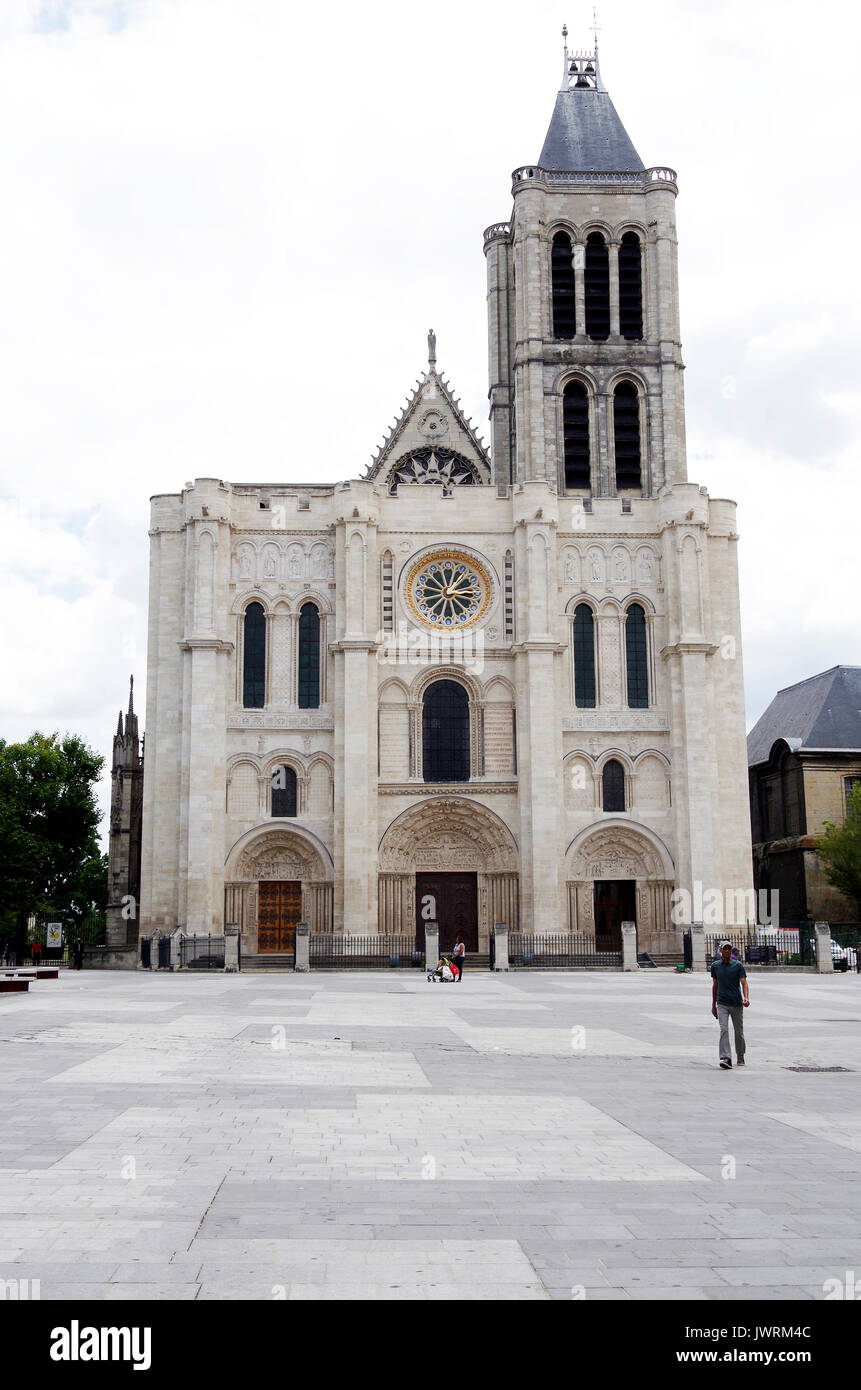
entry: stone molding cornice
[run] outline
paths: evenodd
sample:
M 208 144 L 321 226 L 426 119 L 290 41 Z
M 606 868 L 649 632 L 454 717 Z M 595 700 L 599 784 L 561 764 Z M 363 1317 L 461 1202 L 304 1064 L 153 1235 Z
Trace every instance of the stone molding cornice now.
M 524 652 L 537 651 L 548 651 L 562 654 L 568 650 L 567 644 L 560 643 L 552 639 L 534 639 L 513 644 L 510 650 L 513 655 Z
M 694 654 L 714 655 L 719 649 L 718 645 L 703 641 L 680 641 L 662 648 L 660 654 L 663 660 L 667 661 L 673 657 Z
M 380 795 L 386 795 L 418 797 L 427 796 L 480 796 L 492 793 L 501 793 L 516 794 L 519 786 L 518 782 L 509 781 L 494 783 L 472 783 L 430 784 L 419 782 L 387 783 L 379 782 L 376 789 Z
M 181 650 L 212 650 L 229 654 L 234 651 L 234 643 L 220 638 L 199 638 L 191 637 L 181 640 L 178 644 Z

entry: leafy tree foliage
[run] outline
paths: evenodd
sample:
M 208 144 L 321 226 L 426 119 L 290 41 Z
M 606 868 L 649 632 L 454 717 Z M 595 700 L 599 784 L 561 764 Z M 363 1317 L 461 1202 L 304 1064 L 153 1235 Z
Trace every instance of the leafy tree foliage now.
M 828 821 L 824 821 L 825 833 L 817 842 L 817 851 L 822 862 L 828 881 L 861 909 L 861 782 L 853 787 L 848 799 L 847 814 L 844 823 L 839 827 Z
M 47 912 L 76 917 L 107 904 L 107 858 L 100 851 L 97 834 L 101 814 L 96 801 L 95 786 L 105 761 L 78 736 L 34 733 L 20 744 L 0 740 L 0 914 L 7 925 L 16 922 L 19 932 L 32 912 Z

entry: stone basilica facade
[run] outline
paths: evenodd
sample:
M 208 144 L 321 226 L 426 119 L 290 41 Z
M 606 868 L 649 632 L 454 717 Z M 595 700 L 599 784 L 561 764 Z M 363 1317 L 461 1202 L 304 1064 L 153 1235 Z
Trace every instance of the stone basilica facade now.
M 445 947 L 462 930 L 471 951 L 486 951 L 493 922 L 540 933 L 572 932 L 617 947 L 623 918 L 637 921 L 639 949 L 677 949 L 669 902 L 675 887 L 744 890 L 752 887 L 734 505 L 687 480 L 672 169 L 643 166 L 602 83 L 597 55 L 566 52 L 562 83 L 540 159 L 514 172 L 512 215 L 486 230 L 491 446 L 489 454 L 438 369 L 432 333 L 427 370 L 367 474 L 328 485 L 197 480 L 178 494 L 153 497 L 140 931 L 212 933 L 238 923 L 244 957 L 290 955 L 298 920 L 315 932 L 413 934 L 430 896 Z

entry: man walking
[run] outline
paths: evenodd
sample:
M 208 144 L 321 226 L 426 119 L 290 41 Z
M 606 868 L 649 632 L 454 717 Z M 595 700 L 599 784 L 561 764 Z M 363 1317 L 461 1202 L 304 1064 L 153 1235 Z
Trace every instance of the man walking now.
M 740 959 L 732 959 L 732 944 L 725 939 L 720 946 L 720 958 L 711 964 L 712 986 L 712 1014 L 720 1023 L 719 1048 L 720 1069 L 728 1069 L 732 1067 L 729 1025 L 731 1018 L 733 1026 L 737 1066 L 745 1066 L 745 1044 L 743 1020 L 743 1009 L 749 1006 L 748 986 L 745 968 Z

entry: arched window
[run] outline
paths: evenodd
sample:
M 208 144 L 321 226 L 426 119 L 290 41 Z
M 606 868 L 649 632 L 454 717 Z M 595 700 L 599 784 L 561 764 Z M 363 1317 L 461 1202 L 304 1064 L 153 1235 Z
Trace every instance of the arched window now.
M 632 382 L 624 381 L 615 388 L 613 404 L 616 490 L 641 489 L 640 420 L 639 395 L 636 387 Z
M 640 340 L 643 336 L 641 246 L 639 236 L 633 231 L 624 233 L 618 252 L 620 334 L 628 340 Z
M 606 340 L 610 335 L 609 255 L 607 246 L 603 236 L 597 232 L 592 232 L 587 239 L 585 253 L 585 309 L 586 333 L 592 340 Z
M 300 708 L 317 708 L 320 703 L 320 619 L 317 607 L 309 602 L 303 605 L 300 611 L 298 640 L 299 644 L 298 657 L 298 704 Z
M 565 490 L 590 489 L 591 482 L 589 419 L 589 398 L 585 387 L 580 381 L 571 381 L 566 384 L 563 394 L 563 438 L 565 481 Z
M 575 703 L 578 708 L 594 708 L 596 703 L 594 621 L 592 609 L 586 604 L 579 604 L 575 611 L 573 631 L 575 693 Z
M 265 701 L 265 662 L 266 622 L 264 610 L 260 603 L 254 601 L 245 609 L 243 651 L 243 707 L 248 708 L 263 708 Z
M 439 680 L 430 685 L 424 692 L 422 718 L 422 755 L 423 777 L 425 782 L 441 782 L 468 781 L 470 776 L 470 749 L 469 704 L 467 692 L 457 681 Z
M 275 769 L 272 776 L 271 815 L 275 817 L 295 817 L 297 813 L 297 779 L 295 771 L 284 764 Z
M 647 644 L 645 613 L 642 605 L 634 603 L 627 610 L 625 628 L 628 708 L 648 708 L 648 689 Z
M 611 759 L 604 766 L 602 774 L 602 793 L 603 811 L 608 812 L 616 812 L 625 811 L 625 776 L 623 767 L 616 759 Z
M 570 339 L 574 337 L 576 329 L 575 316 L 575 281 L 570 237 L 564 232 L 560 231 L 553 237 L 551 260 L 553 330 L 553 336 L 558 339 Z

